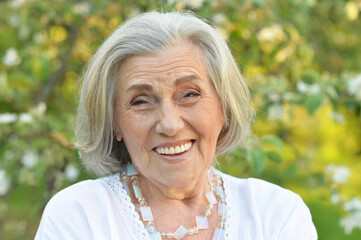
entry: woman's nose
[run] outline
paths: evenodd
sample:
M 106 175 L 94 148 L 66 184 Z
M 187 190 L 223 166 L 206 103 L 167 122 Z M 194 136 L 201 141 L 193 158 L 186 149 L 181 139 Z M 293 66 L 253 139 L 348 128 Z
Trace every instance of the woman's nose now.
M 165 103 L 167 104 L 162 104 L 161 108 L 159 112 L 159 116 L 158 121 L 156 125 L 156 132 L 167 136 L 174 136 L 184 127 L 184 123 L 178 110 L 175 106 L 170 103 Z

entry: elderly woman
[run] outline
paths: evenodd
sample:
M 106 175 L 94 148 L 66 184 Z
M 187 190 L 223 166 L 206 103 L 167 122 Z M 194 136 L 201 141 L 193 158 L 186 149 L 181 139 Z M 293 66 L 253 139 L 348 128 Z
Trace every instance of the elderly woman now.
M 121 25 L 101 46 L 91 60 L 84 75 L 76 127 L 77 147 L 87 169 L 99 175 L 108 175 L 96 180 L 84 181 L 62 190 L 51 199 L 44 213 L 35 239 L 134 239 L 138 240 L 184 239 L 318 239 L 308 208 L 298 195 L 267 182 L 255 179 L 238 179 L 219 172 L 212 167 L 216 156 L 240 145 L 249 133 L 253 110 L 248 90 L 228 46 L 216 30 L 191 14 L 153 12 L 140 15 Z

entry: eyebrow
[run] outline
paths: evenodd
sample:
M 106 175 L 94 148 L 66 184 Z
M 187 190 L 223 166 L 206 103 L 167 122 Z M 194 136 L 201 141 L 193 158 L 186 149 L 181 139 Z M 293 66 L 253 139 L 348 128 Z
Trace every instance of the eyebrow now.
M 152 91 L 153 89 L 153 87 L 151 85 L 147 84 L 137 84 L 130 86 L 127 90 L 127 91 L 132 90 L 143 90 Z
M 188 82 L 196 79 L 200 79 L 197 75 L 191 74 L 193 75 L 184 76 L 176 79 L 174 85 L 177 86 L 186 82 Z M 127 91 L 132 90 L 141 90 L 152 91 L 153 89 L 152 85 L 148 84 L 133 84 L 135 85 L 131 85 L 127 90 Z
M 179 85 L 185 82 L 188 82 L 196 79 L 200 79 L 197 75 L 191 74 L 193 75 L 190 75 L 178 78 L 175 81 L 175 85 Z

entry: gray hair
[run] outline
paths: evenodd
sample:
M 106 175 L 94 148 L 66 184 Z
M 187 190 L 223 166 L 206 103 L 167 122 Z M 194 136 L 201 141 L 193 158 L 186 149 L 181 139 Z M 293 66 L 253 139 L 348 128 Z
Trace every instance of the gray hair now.
M 217 142 L 216 154 L 221 154 L 241 145 L 249 133 L 253 114 L 253 108 L 248 89 L 228 46 L 220 33 L 208 24 L 189 13 L 168 12 L 170 13 L 148 12 L 133 18 L 121 25 L 109 36 L 99 48 L 89 62 L 83 76 L 83 80 L 78 110 L 76 126 L 76 146 L 87 170 L 91 171 L 98 175 L 105 175 L 118 172 L 123 164 L 130 161 L 130 156 L 123 141 L 117 142 L 115 138 L 113 127 L 115 123 L 113 112 L 113 107 L 120 65 L 124 59 L 137 54 L 154 53 L 162 49 L 169 48 L 182 41 L 189 41 L 199 48 L 203 54 L 207 72 L 214 85 L 220 99 L 226 121 Z

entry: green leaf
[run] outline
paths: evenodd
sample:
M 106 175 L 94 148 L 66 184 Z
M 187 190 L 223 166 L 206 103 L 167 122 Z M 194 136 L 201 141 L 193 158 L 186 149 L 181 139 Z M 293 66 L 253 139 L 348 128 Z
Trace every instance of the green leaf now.
M 273 162 L 280 163 L 282 162 L 282 160 L 281 156 L 277 153 L 273 151 L 268 151 L 266 152 L 268 159 L 269 159 L 273 161 Z
M 275 135 L 266 135 L 262 137 L 261 138 L 261 143 L 264 144 L 270 144 L 274 145 L 281 150 L 283 150 L 283 142 L 281 138 Z
M 253 3 L 256 5 L 254 6 L 262 7 L 266 5 L 266 0 L 253 0 Z
M 285 173 L 285 177 L 286 177 L 290 178 L 295 176 L 297 172 L 298 167 L 297 164 L 293 163 L 295 164 L 292 164 L 286 168 Z
M 311 69 L 307 69 L 302 72 L 302 80 L 306 83 L 311 84 L 317 82 L 320 78 L 320 74 L 316 71 Z
M 323 102 L 323 97 L 322 95 L 314 94 L 306 97 L 303 104 L 307 110 L 310 115 L 313 115 Z
M 257 175 L 263 172 L 266 164 L 266 155 L 262 149 L 254 149 L 249 152 L 249 159 L 251 167 L 253 173 L 257 174 Z

